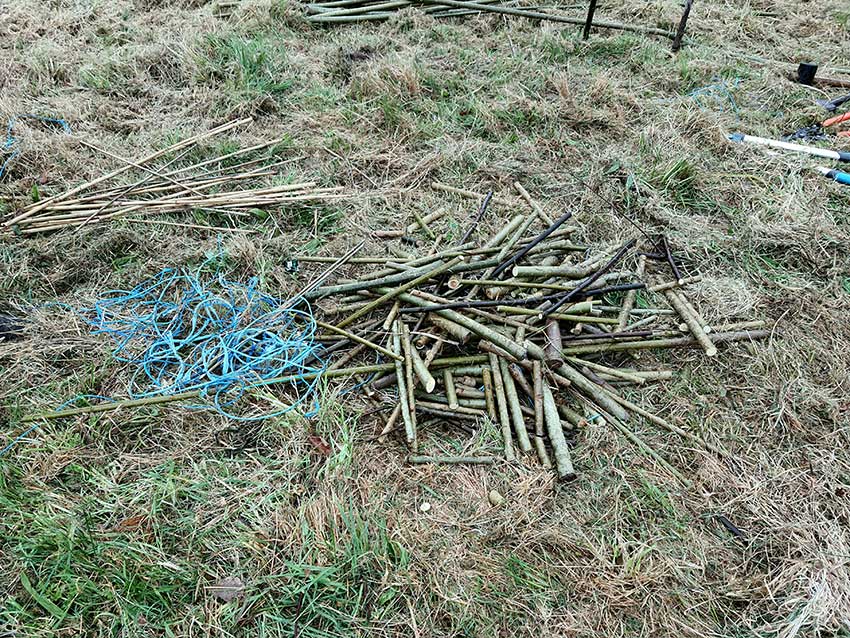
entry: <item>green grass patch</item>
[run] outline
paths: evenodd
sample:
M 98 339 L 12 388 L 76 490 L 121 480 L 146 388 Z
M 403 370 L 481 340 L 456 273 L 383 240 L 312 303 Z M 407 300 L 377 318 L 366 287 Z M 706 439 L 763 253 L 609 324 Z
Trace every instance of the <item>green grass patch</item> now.
M 239 101 L 252 100 L 265 95 L 276 97 L 286 94 L 294 85 L 294 73 L 289 66 L 283 42 L 270 36 L 260 35 L 254 36 L 232 35 L 225 36 L 212 35 L 205 37 L 201 64 L 202 73 L 201 80 L 207 83 L 220 83 Z

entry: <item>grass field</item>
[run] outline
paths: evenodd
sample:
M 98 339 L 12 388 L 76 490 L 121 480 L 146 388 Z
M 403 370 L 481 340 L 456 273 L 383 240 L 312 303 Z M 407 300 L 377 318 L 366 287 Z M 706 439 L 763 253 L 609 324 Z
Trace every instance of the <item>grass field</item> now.
M 693 297 L 707 318 L 766 319 L 774 335 L 764 343 L 734 345 L 716 361 L 687 350 L 657 359 L 677 372 L 675 379 L 628 395 L 733 452 L 734 462 L 722 461 L 640 421 L 635 429 L 694 483 L 686 489 L 609 427 L 592 424 L 573 441 L 579 480 L 562 486 L 530 459 L 487 467 L 408 466 L 402 441 L 375 442 L 376 421 L 362 415 L 360 403 L 328 383 L 317 419 L 290 417 L 265 422 L 245 452 L 225 453 L 214 435 L 229 423 L 217 414 L 165 407 L 54 422 L 35 431 L 0 460 L 0 636 L 601 636 L 850 637 L 850 251 L 850 190 L 816 175 L 809 159 L 728 143 L 726 134 L 737 130 L 776 138 L 824 116 L 814 99 L 839 93 L 803 87 L 784 78 L 805 58 L 837 74 L 850 73 L 850 7 L 840 0 L 801 4 L 790 0 L 696 0 L 684 48 L 674 57 L 666 39 L 598 29 L 586 43 L 575 28 L 505 17 L 476 17 L 444 22 L 406 10 L 387 22 L 325 29 L 307 26 L 298 5 L 278 0 L 246 0 L 228 8 L 198 0 L 18 0 L 0 5 L 0 117 L 32 112 L 67 119 L 73 135 L 27 120 L 15 126 L 21 152 L 0 184 L 5 212 L 113 169 L 116 162 L 76 142 L 79 138 L 130 158 L 237 117 L 252 116 L 254 124 L 203 150 L 211 155 L 278 137 L 283 179 L 344 186 L 346 199 L 249 221 L 260 233 L 243 237 L 122 222 L 30 238 L 0 237 L 0 312 L 28 317 L 25 339 L 0 343 L 0 448 L 22 431 L 22 415 L 51 409 L 79 394 L 126 395 L 127 369 L 112 359 L 109 345 L 58 304 L 83 307 L 105 289 L 131 286 L 167 266 L 196 266 L 222 246 L 221 268 L 234 280 L 257 275 L 266 290 L 281 295 L 299 283 L 283 267 L 292 253 L 338 254 L 356 238 L 412 221 L 412 211 L 452 207 L 439 231 L 457 234 L 476 204 L 428 188 L 432 179 L 483 192 L 506 192 L 517 179 L 552 213 L 572 209 L 583 242 L 622 242 L 636 232 L 614 212 L 621 208 L 648 230 L 663 231 L 702 279 Z M 602 0 L 600 16 L 669 28 L 681 11 L 671 0 Z M 240 594 L 226 603 L 215 595 L 223 578 Z M 499 227 L 512 211 L 494 207 L 487 231 Z M 198 213 L 181 221 L 215 225 L 223 220 Z M 493 448 L 496 433 L 484 431 L 475 446 Z M 491 488 L 506 496 L 499 508 L 487 502 Z M 329 452 L 312 445 L 310 434 L 325 439 Z

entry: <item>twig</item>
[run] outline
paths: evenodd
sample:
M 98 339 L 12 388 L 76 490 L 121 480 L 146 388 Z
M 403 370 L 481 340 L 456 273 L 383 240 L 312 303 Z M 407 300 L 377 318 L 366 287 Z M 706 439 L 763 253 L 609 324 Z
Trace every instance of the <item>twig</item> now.
M 410 455 L 407 460 L 412 464 L 467 464 L 478 465 L 487 464 L 485 465 L 493 464 L 496 460 L 491 456 L 436 456 Z

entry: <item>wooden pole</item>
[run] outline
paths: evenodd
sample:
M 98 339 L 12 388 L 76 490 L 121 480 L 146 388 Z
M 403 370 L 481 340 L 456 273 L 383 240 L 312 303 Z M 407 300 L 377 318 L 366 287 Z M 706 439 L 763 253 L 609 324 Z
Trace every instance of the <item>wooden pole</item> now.
M 694 0 L 685 0 L 683 13 L 681 18 L 675 35 L 673 39 L 672 50 L 674 53 L 680 50 L 683 37 L 685 33 L 687 23 L 692 6 Z
M 583 31 L 583 40 L 588 40 L 591 28 L 593 23 L 593 19 L 595 12 L 597 4 L 597 0 L 590 0 L 586 19 Z

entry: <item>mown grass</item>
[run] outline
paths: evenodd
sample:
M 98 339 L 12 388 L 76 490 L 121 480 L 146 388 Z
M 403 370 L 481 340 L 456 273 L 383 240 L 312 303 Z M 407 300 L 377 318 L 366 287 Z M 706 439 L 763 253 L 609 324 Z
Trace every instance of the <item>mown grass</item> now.
M 819 113 L 808 90 L 785 82 L 773 69 L 735 56 L 733 50 L 783 57 L 772 42 L 783 36 L 830 60 L 847 35 L 789 36 L 802 17 L 789 8 L 777 25 L 756 15 L 758 9 L 704 3 L 691 23 L 698 37 L 674 58 L 662 39 L 599 31 L 584 43 L 575 29 L 490 18 L 437 23 L 408 13 L 384 25 L 306 30 L 293 7 L 259 2 L 227 21 L 214 21 L 204 7 L 161 7 L 52 24 L 66 40 L 25 60 L 9 90 L 21 104 L 47 96 L 55 113 L 75 112 L 82 131 L 111 144 L 158 148 L 237 115 L 255 115 L 255 127 L 180 160 L 198 161 L 246 144 L 285 137 L 269 154 L 298 160 L 280 180 L 312 179 L 361 193 L 406 175 L 383 197 L 281 211 L 250 221 L 265 234 L 246 241 L 187 233 L 142 233 L 125 226 L 0 245 L 0 302 L 40 304 L 58 299 L 79 306 L 105 287 L 127 286 L 168 265 L 259 277 L 270 292 L 301 279 L 282 271 L 284 259 L 297 251 L 334 253 L 365 228 L 397 228 L 417 210 L 451 206 L 445 242 L 459 235 L 474 206 L 427 190 L 431 177 L 481 190 L 506 190 L 518 179 L 550 210 L 573 209 L 583 242 L 611 241 L 634 230 L 612 211 L 622 209 L 645 226 L 668 232 L 676 251 L 707 280 L 696 296 L 702 308 L 721 317 L 735 290 L 722 285 L 723 277 L 739 282 L 755 316 L 783 320 L 764 350 L 735 349 L 727 364 L 677 352 L 627 363 L 674 368 L 676 381 L 629 396 L 736 452 L 735 463 L 725 464 L 640 421 L 629 424 L 697 485 L 688 492 L 599 421 L 574 436 L 578 482 L 559 487 L 531 461 L 482 469 L 409 467 L 397 440 L 378 445 L 355 403 L 326 401 L 318 420 L 283 419 L 241 433 L 245 449 L 229 450 L 214 435 L 229 424 L 213 414 L 164 409 L 45 425 L 0 460 L 0 620 L 19 635 L 166 636 L 492 636 L 789 635 L 792 620 L 805 619 L 799 635 L 839 636 L 843 630 L 843 495 L 848 478 L 844 405 L 848 335 L 843 308 L 850 293 L 845 243 L 848 195 L 786 158 L 774 159 L 727 144 L 723 133 L 740 129 L 777 136 Z M 33 340 L 0 348 L 4 440 L 20 432 L 20 417 L 85 392 L 121 396 L 127 377 L 90 335 L 76 334 L 73 319 L 57 313 Z M 498 431 L 489 425 L 470 443 L 437 428 L 422 435 L 427 450 L 499 449 Z M 93 159 L 75 148 L 51 147 L 59 159 L 39 191 L 50 194 L 58 177 L 74 183 Z M 629 4 L 610 9 L 641 23 L 659 11 L 676 14 L 677 3 Z M 30 146 L 18 172 L 38 176 L 54 155 Z M 245 590 L 232 602 L 217 601 L 210 588 L 225 577 L 239 578 Z M 739 110 L 722 94 L 695 100 L 691 91 L 727 80 Z M 747 530 L 743 543 L 716 522 L 719 511 Z M 69 20 L 67 15 L 17 11 L 17 20 Z M 196 210 L 185 221 L 224 223 L 224 217 Z M 486 500 L 491 487 L 506 495 L 504 507 L 492 508 Z M 9 199 L 27 198 L 34 185 L 21 179 Z M 487 231 L 517 211 L 493 210 Z M 151 53 L 145 29 L 161 34 Z M 641 294 L 638 306 L 650 307 L 660 300 Z

